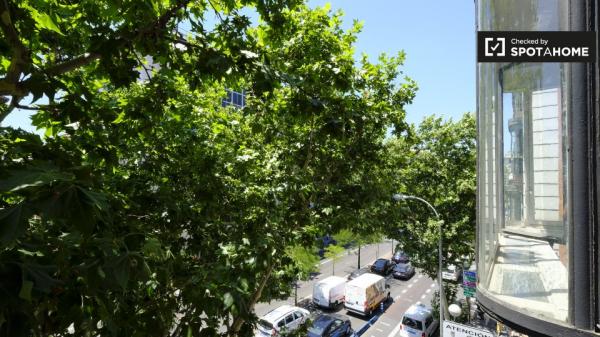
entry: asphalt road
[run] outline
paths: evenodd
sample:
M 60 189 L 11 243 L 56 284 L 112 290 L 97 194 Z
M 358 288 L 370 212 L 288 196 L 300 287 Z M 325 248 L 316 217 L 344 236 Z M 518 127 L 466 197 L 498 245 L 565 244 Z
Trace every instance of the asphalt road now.
M 416 275 L 409 280 L 405 281 L 389 278 L 388 283 L 391 287 L 391 297 L 395 300 L 362 336 L 375 337 L 394 337 L 398 335 L 399 323 L 404 312 L 410 305 L 419 302 L 429 305 L 436 285 L 432 280 L 417 271 Z M 334 274 L 338 276 L 346 276 L 357 268 L 357 250 L 352 250 L 335 262 L 335 267 L 332 261 L 327 260 L 321 261 L 319 268 L 320 273 L 315 275 L 313 279 L 300 284 L 298 290 L 298 300 L 310 300 L 314 283 Z M 378 244 L 369 245 L 361 248 L 361 266 L 368 266 L 378 257 L 390 258 L 392 254 L 392 242 L 388 241 Z M 284 300 L 257 304 L 255 308 L 256 313 L 259 317 L 284 304 L 294 304 L 294 296 Z M 339 308 L 327 312 L 336 312 L 350 318 L 352 328 L 356 330 L 366 324 L 371 317 L 364 317 L 347 313 L 342 304 Z

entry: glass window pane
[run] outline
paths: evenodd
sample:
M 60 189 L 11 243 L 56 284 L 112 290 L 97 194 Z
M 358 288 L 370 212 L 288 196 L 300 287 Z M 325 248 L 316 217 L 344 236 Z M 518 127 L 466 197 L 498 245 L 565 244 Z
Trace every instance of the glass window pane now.
M 568 237 L 569 227 L 567 210 L 568 180 L 567 114 L 569 65 L 556 63 L 484 63 L 478 65 L 478 123 L 479 127 L 478 178 L 478 262 L 478 286 L 496 299 L 522 312 L 564 322 L 568 321 Z M 565 30 L 568 25 L 568 1 L 505 0 L 499 1 L 479 0 L 478 5 L 478 26 L 480 30 Z

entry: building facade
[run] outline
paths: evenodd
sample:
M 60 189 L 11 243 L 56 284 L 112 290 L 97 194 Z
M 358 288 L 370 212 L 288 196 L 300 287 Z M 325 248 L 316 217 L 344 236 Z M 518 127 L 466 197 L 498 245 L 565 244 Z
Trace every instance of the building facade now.
M 598 112 L 598 68 L 597 63 L 479 63 L 477 67 L 478 172 L 477 247 L 477 301 L 484 312 L 497 321 L 529 336 L 600 336 L 600 297 L 598 209 L 598 151 L 600 143 L 600 128 Z M 598 2 L 593 0 L 476 0 L 477 27 L 478 31 L 597 31 Z

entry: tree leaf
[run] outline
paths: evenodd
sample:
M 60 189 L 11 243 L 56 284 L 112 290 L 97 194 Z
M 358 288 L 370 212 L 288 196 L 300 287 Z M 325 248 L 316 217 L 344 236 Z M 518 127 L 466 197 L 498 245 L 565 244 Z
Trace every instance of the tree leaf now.
M 234 303 L 234 299 L 230 292 L 228 292 L 224 294 L 223 302 L 224 302 L 225 309 L 226 309 L 230 308 L 233 304 Z
M 41 13 L 37 11 L 31 13 L 33 17 L 36 22 L 36 27 L 41 29 L 45 29 L 53 31 L 61 35 L 64 35 L 52 19 L 47 13 Z
M 17 192 L 32 187 L 36 187 L 45 185 L 60 181 L 71 181 L 74 179 L 74 175 L 64 172 L 58 171 L 58 169 L 51 167 L 46 167 L 39 165 L 41 166 L 30 166 L 23 169 L 15 170 L 11 171 L 9 178 L 0 181 L 0 192 Z
M 22 284 L 22 285 L 21 289 L 19 293 L 19 297 L 25 300 L 30 301 L 31 301 L 31 294 L 33 286 L 33 282 L 28 280 L 24 280 Z
M 20 237 L 24 233 L 28 226 L 28 221 L 31 214 L 31 209 L 25 206 L 23 202 L 12 207 L 0 210 L 0 242 L 2 245 L 6 245 Z

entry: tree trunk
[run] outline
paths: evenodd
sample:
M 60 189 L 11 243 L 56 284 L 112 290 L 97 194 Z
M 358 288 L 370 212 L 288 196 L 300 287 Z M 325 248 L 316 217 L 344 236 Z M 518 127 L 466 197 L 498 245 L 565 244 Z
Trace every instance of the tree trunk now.
M 248 304 L 248 310 L 253 311 L 255 305 L 261 297 L 263 289 L 270 278 L 274 265 L 271 263 L 262 278 L 260 282 L 258 287 L 253 294 Z M 242 316 L 235 317 L 233 322 L 228 330 L 228 335 L 232 337 L 237 336 L 245 320 Z

